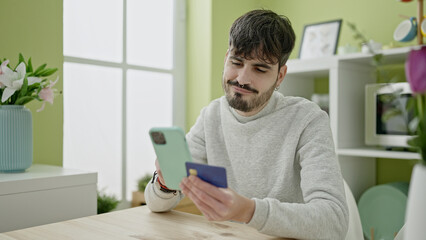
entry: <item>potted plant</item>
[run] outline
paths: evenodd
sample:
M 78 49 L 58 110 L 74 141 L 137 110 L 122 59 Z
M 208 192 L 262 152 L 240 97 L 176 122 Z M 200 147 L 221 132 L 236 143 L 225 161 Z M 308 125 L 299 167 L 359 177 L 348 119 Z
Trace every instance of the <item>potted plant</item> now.
M 146 204 L 144 194 L 145 189 L 147 185 L 152 178 L 153 177 L 149 174 L 147 174 L 143 176 L 138 180 L 138 190 L 133 192 L 132 194 L 132 198 L 131 207 L 135 207 L 139 206 L 144 205 Z
M 120 201 L 113 195 L 109 195 L 103 192 L 98 191 L 97 194 L 97 213 L 100 214 L 109 212 L 115 209 Z
M 23 106 L 33 100 L 43 101 L 43 105 L 37 112 L 43 110 L 46 102 L 53 104 L 53 100 L 54 96 L 57 91 L 52 87 L 57 83 L 59 76 L 53 83 L 46 78 L 56 72 L 58 68 L 46 68 L 46 63 L 35 69 L 33 68 L 31 58 L 26 61 L 21 53 L 19 57 L 18 63 L 15 67 L 11 67 L 7 59 L 0 60 L 0 121 L 2 126 L 0 129 L 0 160 L 0 172 L 22 172 L 31 166 L 33 153 L 32 126 L 32 119 L 31 112 Z

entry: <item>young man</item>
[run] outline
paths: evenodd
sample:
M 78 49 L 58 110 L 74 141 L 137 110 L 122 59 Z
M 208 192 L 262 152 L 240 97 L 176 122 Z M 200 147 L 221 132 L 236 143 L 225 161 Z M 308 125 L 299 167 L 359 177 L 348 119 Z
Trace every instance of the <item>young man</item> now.
M 222 85 L 226 95 L 215 100 L 202 110 L 200 116 L 186 137 L 194 161 L 214 165 L 226 167 L 229 189 L 218 188 L 205 182 L 194 176 L 183 179 L 180 186 L 183 192 L 169 190 L 165 187 L 157 161 L 157 175 L 145 190 L 147 204 L 153 212 L 170 211 L 180 200 L 184 194 L 191 199 L 207 219 L 218 221 L 232 220 L 245 223 L 266 234 L 292 238 L 311 239 L 344 239 L 347 231 L 348 215 L 342 177 L 335 153 L 328 117 L 317 105 L 300 97 L 285 97 L 276 91 L 282 82 L 287 70 L 286 62 L 294 46 L 295 34 L 288 19 L 267 10 L 254 10 L 243 15 L 234 22 L 230 30 L 229 45 L 225 60 Z

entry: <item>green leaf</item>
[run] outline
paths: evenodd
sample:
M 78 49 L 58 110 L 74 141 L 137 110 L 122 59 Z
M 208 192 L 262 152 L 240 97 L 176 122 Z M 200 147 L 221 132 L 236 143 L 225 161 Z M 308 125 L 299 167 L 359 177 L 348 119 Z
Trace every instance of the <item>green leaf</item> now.
M 19 52 L 19 57 L 18 66 L 19 64 L 19 63 L 24 62 L 25 64 L 25 60 L 22 54 L 20 53 Z
M 392 102 L 393 101 L 399 97 L 395 94 L 381 94 L 379 97 L 381 102 L 388 103 Z
M 27 73 L 31 73 L 33 70 L 31 59 L 31 56 L 28 60 L 28 63 L 26 71 Z
M 381 118 L 383 122 L 387 122 L 390 119 L 394 117 L 402 115 L 402 113 L 401 109 L 393 108 L 391 109 L 390 109 L 386 111 L 385 112 L 382 116 L 382 118 Z
M 408 127 L 409 133 L 411 133 L 413 135 L 417 134 L 416 133 L 416 131 L 418 127 L 419 121 L 417 117 L 413 118 L 410 122 L 409 120 Z
M 35 76 L 39 74 L 42 70 L 44 70 L 47 65 L 48 64 L 44 64 L 40 66 L 35 70 L 34 75 Z
M 346 22 L 349 28 L 350 27 L 352 29 L 356 29 L 355 23 L 354 25 L 352 22 Z
M 27 93 L 28 85 L 28 81 L 27 77 L 24 77 L 23 84 L 21 88 L 19 96 L 21 97 L 26 95 Z
M 391 77 L 389 81 L 387 82 L 391 83 L 395 83 L 400 82 L 399 79 L 399 78 L 396 74 L 396 76 Z M 408 98 L 411 99 L 413 98 Z
M 376 63 L 381 63 L 381 62 L 383 58 L 383 54 L 375 54 L 373 57 L 373 61 Z
M 410 97 L 411 98 L 408 98 L 406 107 L 408 111 L 414 111 L 416 108 L 416 102 L 414 98 Z
M 362 34 L 356 33 L 354 36 L 355 39 L 361 39 L 361 40 L 365 38 L 361 35 Z
M 22 105 L 24 105 L 30 102 L 31 101 L 35 100 L 42 101 L 40 98 L 34 97 L 32 99 L 28 98 L 29 99 L 25 99 L 25 101 L 23 101 Z
M 40 72 L 39 75 L 39 76 L 46 77 L 51 75 L 57 71 L 59 69 L 55 68 L 50 68 L 46 69 Z
M 28 90 L 26 91 L 31 92 L 33 92 L 40 87 L 40 83 L 35 83 L 30 86 L 28 86 Z M 40 89 L 41 91 L 41 88 Z
M 420 140 L 418 136 L 417 136 L 415 137 L 414 137 L 411 139 L 407 141 L 408 145 L 412 146 L 413 147 L 418 147 L 420 143 L 419 144 Z
M 15 105 L 23 105 L 35 99 L 35 97 L 29 96 L 26 96 L 19 98 L 15 101 Z

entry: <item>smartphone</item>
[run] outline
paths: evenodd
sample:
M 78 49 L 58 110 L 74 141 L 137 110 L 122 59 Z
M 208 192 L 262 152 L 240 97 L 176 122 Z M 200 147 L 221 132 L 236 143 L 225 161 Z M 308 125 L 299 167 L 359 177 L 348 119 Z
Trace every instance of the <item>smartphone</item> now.
M 192 158 L 185 138 L 185 135 L 182 129 L 178 127 L 162 127 L 160 128 L 151 128 L 149 133 L 160 167 L 166 186 L 170 189 L 181 190 L 179 186 L 182 179 L 187 176 L 185 162 L 192 162 Z

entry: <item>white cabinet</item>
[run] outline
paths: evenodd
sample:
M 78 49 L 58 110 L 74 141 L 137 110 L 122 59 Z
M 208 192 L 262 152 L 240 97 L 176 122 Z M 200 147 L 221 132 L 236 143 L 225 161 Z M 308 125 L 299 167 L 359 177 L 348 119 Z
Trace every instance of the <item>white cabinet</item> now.
M 23 173 L 0 173 L 0 232 L 10 231 L 23 228 L 88 216 L 93 215 L 97 213 L 97 173 L 83 171 L 70 169 L 65 169 L 61 167 L 44 165 L 33 165 Z
M 356 199 L 368 188 L 374 185 L 376 180 L 376 169 L 375 158 L 417 159 L 421 158 L 417 153 L 390 151 L 377 148 L 367 147 L 364 142 L 364 98 L 365 84 L 376 83 L 375 70 L 372 61 L 372 54 L 357 53 L 341 56 L 336 56 L 314 59 L 301 60 L 297 59 L 287 61 L 288 71 L 280 90 L 284 95 L 301 96 L 309 99 L 314 92 L 314 83 L 317 78 L 329 78 L 329 96 L 330 100 L 329 107 L 330 122 L 337 154 L 344 178 L 348 183 L 352 190 Z M 387 65 L 390 64 L 403 64 L 410 49 L 411 48 L 404 48 L 392 49 L 383 51 L 383 63 Z

